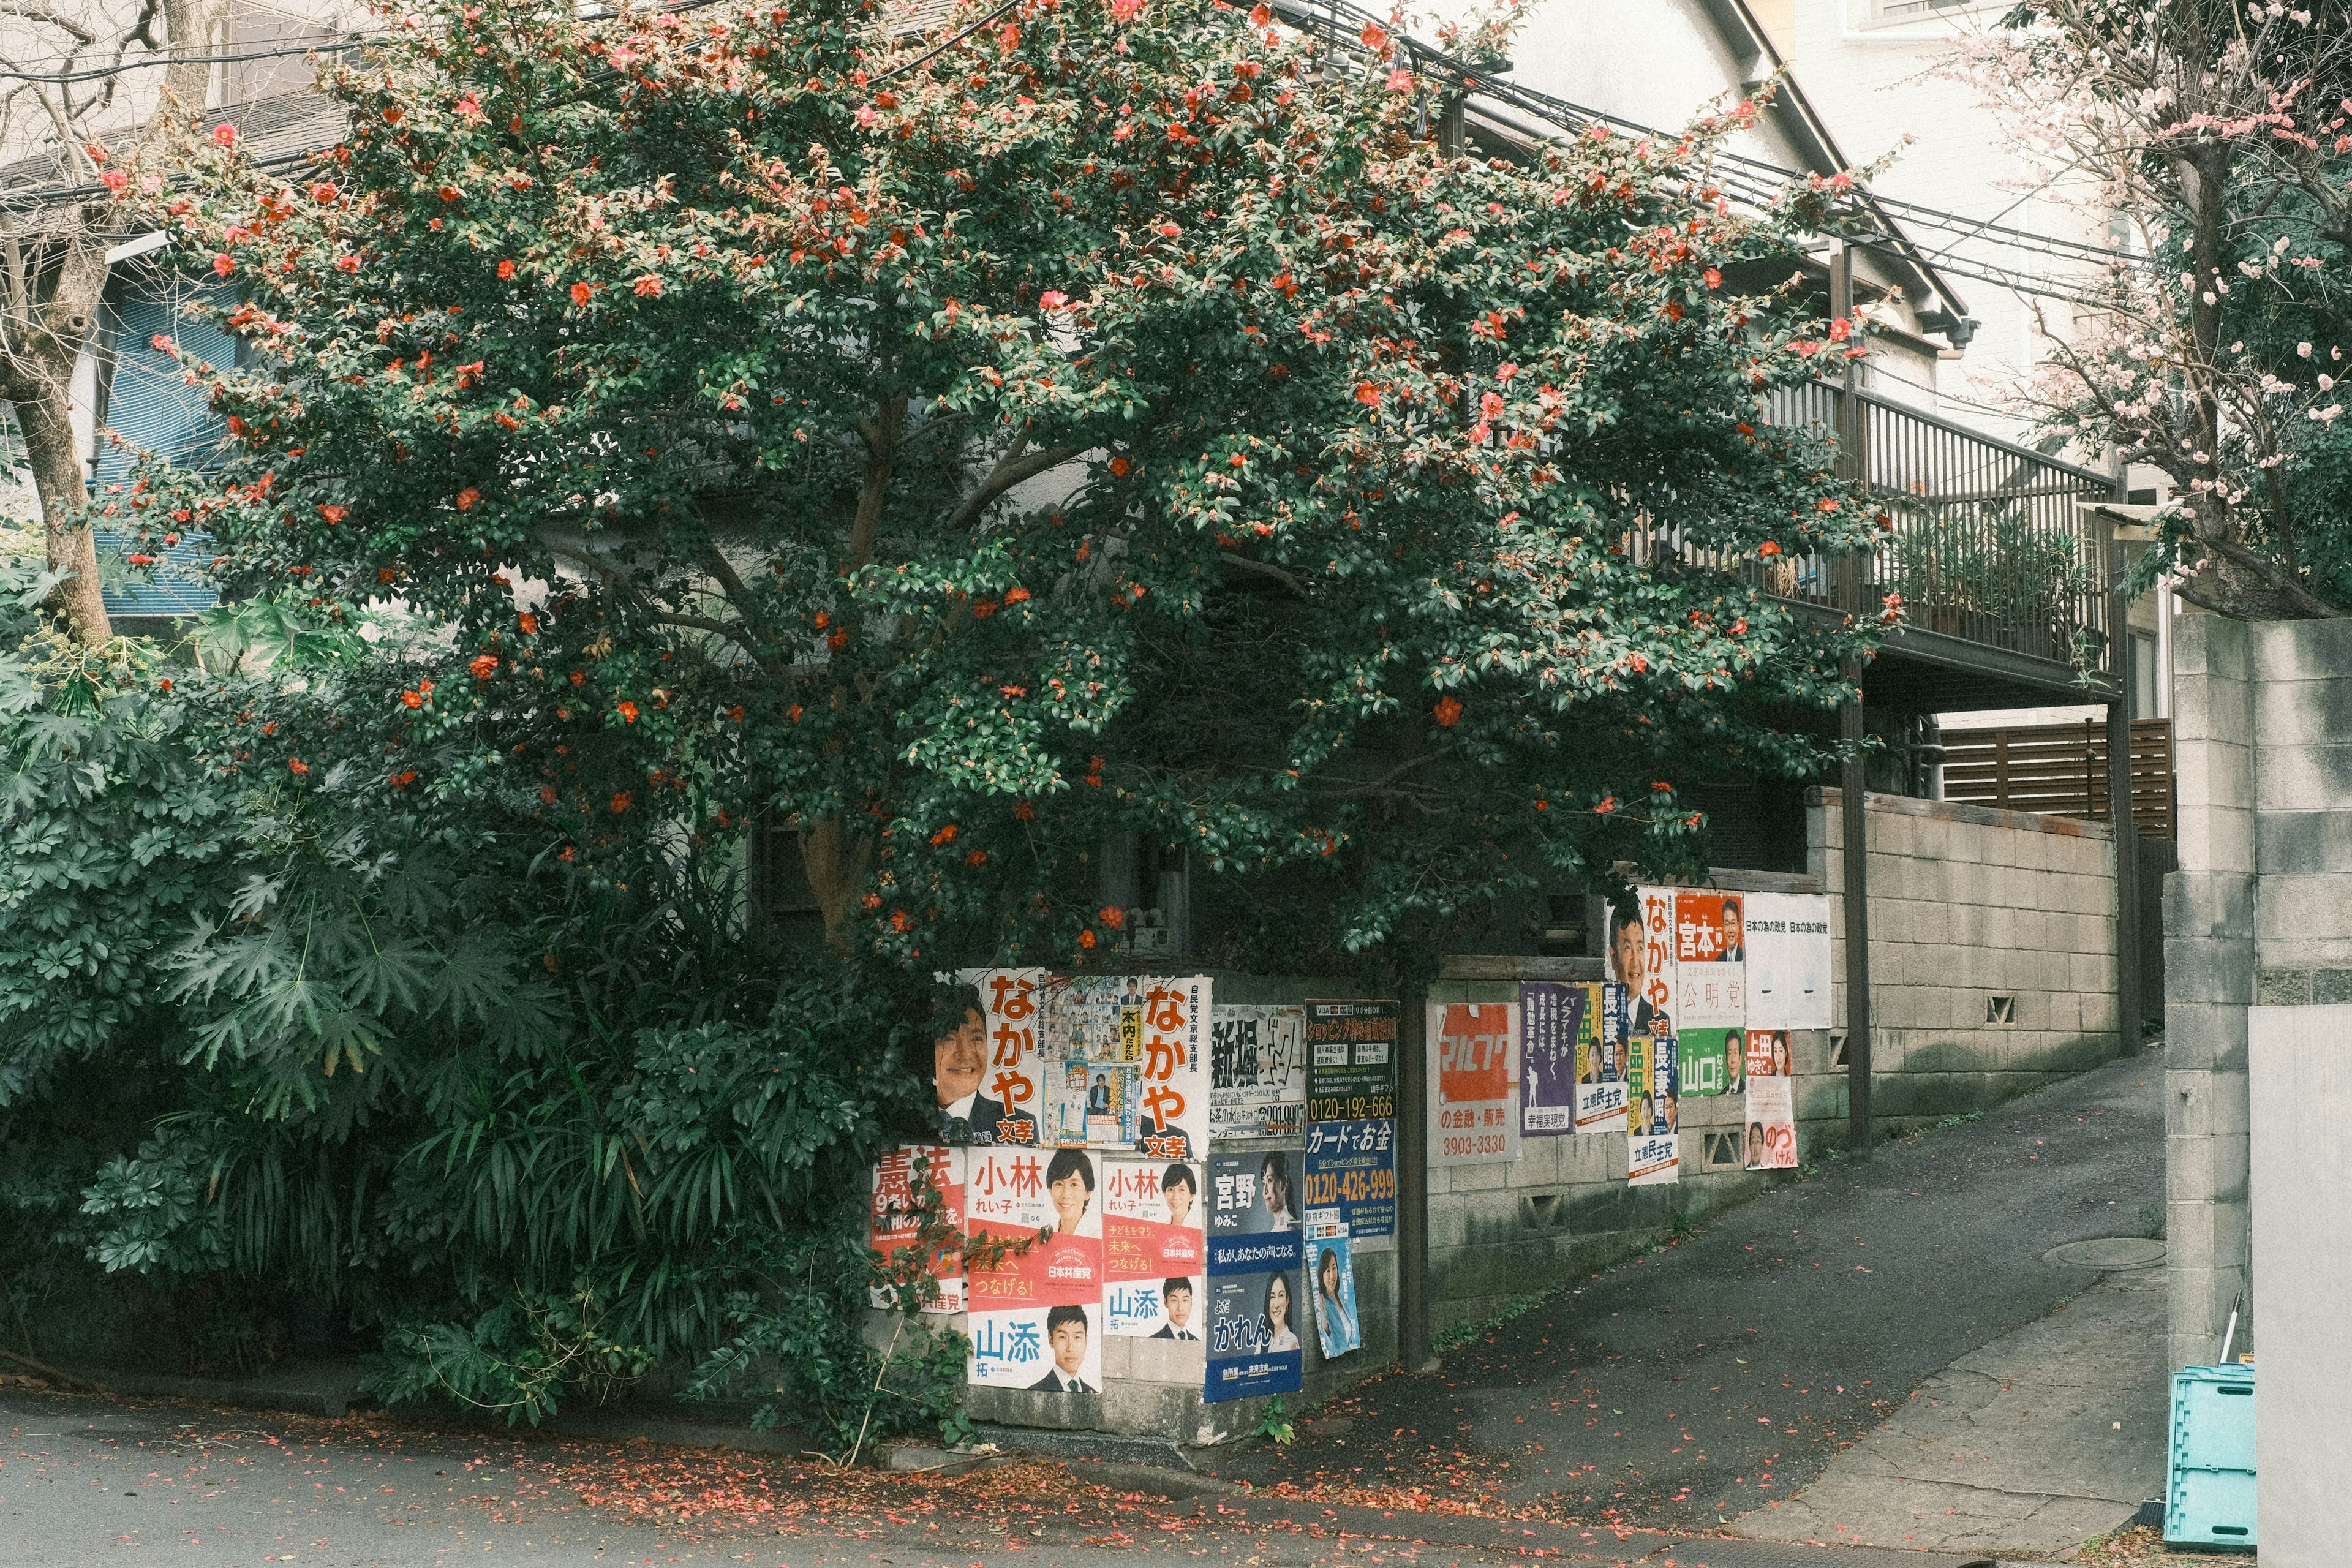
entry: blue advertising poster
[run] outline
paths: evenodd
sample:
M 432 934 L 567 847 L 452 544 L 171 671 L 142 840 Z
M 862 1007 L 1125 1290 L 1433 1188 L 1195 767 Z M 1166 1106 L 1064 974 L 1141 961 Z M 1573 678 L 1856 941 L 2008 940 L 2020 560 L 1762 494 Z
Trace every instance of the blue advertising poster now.
M 1312 1122 L 1307 1129 L 1305 1154 L 1305 1206 L 1313 1209 L 1337 1208 L 1354 1239 L 1393 1236 L 1396 1219 L 1395 1123 L 1391 1119 Z
M 1329 1211 L 1310 1211 L 1307 1226 L 1309 1296 L 1323 1359 L 1335 1359 L 1362 1347 L 1348 1224 Z
M 1208 1206 L 1207 1247 L 1208 1340 L 1203 1399 L 1212 1402 L 1300 1390 L 1303 1381 L 1300 1204 L 1302 1156 L 1297 1148 L 1212 1153 L 1207 1163 Z

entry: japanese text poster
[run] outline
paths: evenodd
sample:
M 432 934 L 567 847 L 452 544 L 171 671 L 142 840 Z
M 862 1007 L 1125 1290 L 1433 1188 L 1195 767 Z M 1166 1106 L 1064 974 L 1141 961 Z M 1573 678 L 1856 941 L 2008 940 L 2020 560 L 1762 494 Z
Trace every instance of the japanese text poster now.
M 999 1146 L 971 1151 L 966 1192 L 967 1230 L 975 1242 L 1003 1237 L 1033 1244 L 988 1268 L 971 1259 L 967 1270 L 971 1351 L 966 1373 L 971 1385 L 1090 1394 L 1100 1390 L 1103 1273 L 1102 1219 L 1096 1157 L 1080 1150 L 1043 1151 Z
M 1627 1131 L 1633 1136 L 1667 1134 L 1679 1131 L 1679 1056 L 1677 1037 L 1661 1030 L 1649 1037 L 1634 1037 L 1629 1054 Z
M 1678 1032 L 1687 1028 L 1738 1026 L 1746 1023 L 1743 895 L 1681 889 L 1675 896 L 1675 1026 Z
M 972 970 L 959 974 L 958 1018 L 939 1020 L 934 1043 L 934 1088 L 944 1139 L 949 1142 L 1034 1144 L 1054 1142 L 1055 1110 L 1041 1079 L 1038 1046 L 1040 990 L 1045 976 L 1039 970 Z
M 1713 1097 L 1738 1091 L 1744 1082 L 1745 1031 L 1738 1028 L 1691 1028 L 1678 1032 L 1679 1093 L 1685 1097 Z
M 1302 1386 L 1303 1361 L 1299 1327 L 1305 1305 L 1300 1295 L 1302 1224 L 1297 1205 L 1299 1152 L 1282 1149 L 1212 1153 L 1208 1161 L 1208 1351 L 1203 1398 L 1212 1402 L 1297 1390 Z
M 1164 1160 L 1199 1159 L 1207 1147 L 1211 1100 L 1208 1055 L 1212 1009 L 1211 981 L 1202 976 L 1180 978 L 1147 976 L 1139 988 L 1143 1001 L 1136 1024 L 1139 1028 L 1138 1146 L 1144 1154 Z
M 1679 1179 L 1679 1134 L 1664 1133 L 1628 1137 L 1628 1184 L 1640 1185 L 1676 1183 Z
M 1349 1226 L 1333 1210 L 1308 1210 L 1307 1218 L 1306 1247 L 1309 1293 L 1320 1352 L 1326 1361 L 1360 1350 L 1362 1340 L 1358 1312 Z
M 1394 999 L 1312 1001 L 1306 1003 L 1305 1036 L 1308 1049 L 1307 1114 L 1310 1121 L 1347 1121 L 1393 1118 L 1396 1113 L 1396 1048 L 1400 1034 L 1402 1005 Z
M 1645 1035 L 1658 1017 L 1675 1020 L 1675 985 L 1674 889 L 1658 887 L 1636 888 L 1636 912 L 1631 916 L 1612 910 L 1610 920 L 1610 979 L 1628 990 L 1628 1032 Z
M 1519 1124 L 1522 1136 L 1551 1136 L 1574 1132 L 1582 1041 L 1588 1032 L 1597 1034 L 1601 1011 L 1599 984 L 1538 982 L 1521 984 L 1519 1004 L 1523 1038 L 1519 1068 Z
M 1578 1132 L 1613 1131 L 1626 1124 L 1628 1118 L 1627 1083 L 1628 1070 L 1630 990 L 1615 982 L 1604 982 L 1597 987 L 1600 1004 L 1598 1016 L 1579 1032 L 1575 1128 Z
M 966 1151 L 942 1146 L 908 1146 L 883 1152 L 874 1168 L 868 1244 L 891 1268 L 905 1268 L 914 1260 L 902 1255 L 919 1245 L 921 1215 L 915 1197 L 916 1175 L 940 1192 L 940 1221 L 959 1232 L 964 1227 L 964 1175 Z M 921 1304 L 921 1310 L 947 1314 L 963 1311 L 965 1284 L 961 1249 L 951 1246 L 936 1246 L 929 1259 L 929 1272 L 936 1284 L 937 1298 Z M 876 1308 L 889 1310 L 899 1305 L 898 1287 L 877 1284 L 870 1293 Z
M 1515 1079 L 1519 1026 L 1517 1003 L 1434 1003 L 1428 1005 L 1426 1057 L 1431 1127 L 1429 1160 L 1433 1166 L 1506 1162 L 1517 1158 L 1519 1141 L 1517 1088 Z
M 1198 1342 L 1204 1339 L 1205 1205 L 1202 1203 L 1202 1168 L 1195 1163 L 1119 1158 L 1106 1160 L 1103 1221 L 1106 1332 L 1115 1336 L 1157 1338 Z
M 1751 1076 L 1746 1088 L 1745 1168 L 1749 1170 L 1792 1169 L 1797 1166 L 1796 1134 L 1793 1113 L 1793 1083 L 1790 1078 Z
M 1832 1027 L 1832 949 L 1830 900 L 1825 894 L 1749 894 L 1747 916 L 1749 1024 L 1779 1029 L 1826 1029 Z
M 1746 1032 L 1746 1075 L 1750 1079 L 1764 1078 L 1789 1078 L 1793 1075 L 1790 1031 L 1752 1028 Z
M 1245 1005 L 1215 1006 L 1211 1013 L 1210 1131 L 1213 1138 L 1230 1133 L 1238 1135 L 1296 1134 L 1305 1127 L 1307 1077 L 1305 1007 L 1295 1005 Z
M 1395 1122 L 1393 1119 L 1310 1122 L 1306 1136 L 1304 1206 L 1335 1211 L 1357 1240 L 1393 1236 L 1396 1223 Z

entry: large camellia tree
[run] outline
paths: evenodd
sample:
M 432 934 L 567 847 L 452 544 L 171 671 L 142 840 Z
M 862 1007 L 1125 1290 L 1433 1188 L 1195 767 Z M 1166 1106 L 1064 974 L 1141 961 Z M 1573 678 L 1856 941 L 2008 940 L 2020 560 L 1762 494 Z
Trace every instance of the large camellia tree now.
M 1411 962 L 1508 889 L 1691 863 L 1705 840 L 1679 785 L 1819 766 L 1812 727 L 1869 628 L 1797 620 L 1748 584 L 1879 526 L 1814 435 L 1763 423 L 1764 395 L 1846 351 L 1846 328 L 1725 287 L 1727 268 L 1786 253 L 1782 216 L 1734 212 L 1709 182 L 1709 159 L 1748 109 L 1660 141 L 1597 133 L 1496 159 L 1444 149 L 1421 129 L 1433 84 L 1377 26 L 1335 54 L 1220 0 L 1015 0 L 906 38 L 873 6 L 819 0 L 581 14 L 552 0 L 494 0 L 407 19 L 337 69 L 350 137 L 299 171 L 252 165 L 229 135 L 194 149 L 192 184 L 110 161 L 121 195 L 168 226 L 175 263 L 236 286 L 239 364 L 186 363 L 228 423 L 224 459 L 197 472 L 152 465 L 96 503 L 132 534 L 209 536 L 234 605 L 215 616 L 203 676 L 24 672 L 11 702 L 109 713 L 208 787 L 206 815 L 179 829 L 169 938 L 69 896 L 53 835 L 16 852 L 42 923 L 118 956 L 98 1027 L 46 1038 L 43 1070 L 166 1053 L 184 1066 L 117 1076 L 177 1115 L 82 1196 L 94 1254 L 114 1267 L 290 1278 L 391 1324 L 426 1383 L 536 1413 L 555 1385 L 625 1375 L 646 1353 L 763 1346 L 817 1392 L 875 1398 L 851 1322 L 863 1279 L 809 1263 L 856 1223 L 863 1162 L 913 1081 L 889 1052 L 923 1022 L 892 988 L 958 962 L 1115 963 L 1101 854 L 1115 840 L 1189 859 L 1215 961 L 1265 969 Z M 832 950 L 778 963 L 725 881 L 754 828 L 797 846 Z M 43 820 L 129 821 L 139 773 L 108 783 L 51 758 Z

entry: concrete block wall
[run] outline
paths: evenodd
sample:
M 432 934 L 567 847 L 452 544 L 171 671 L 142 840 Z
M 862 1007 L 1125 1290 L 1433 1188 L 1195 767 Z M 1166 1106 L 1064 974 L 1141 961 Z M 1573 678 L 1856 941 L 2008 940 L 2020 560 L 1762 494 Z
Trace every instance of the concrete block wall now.
M 1873 795 L 1867 800 L 1874 1104 L 1879 1118 L 1898 1122 L 1984 1108 L 2119 1055 L 2114 837 L 2105 824 L 1969 805 Z M 1808 795 L 1808 868 L 1832 896 L 1842 900 L 1844 883 L 1842 794 L 1822 787 Z M 1842 914 L 1832 920 L 1837 1033 L 1845 1029 L 1845 948 Z M 2009 1023 L 1995 1022 L 1995 998 L 2007 998 Z

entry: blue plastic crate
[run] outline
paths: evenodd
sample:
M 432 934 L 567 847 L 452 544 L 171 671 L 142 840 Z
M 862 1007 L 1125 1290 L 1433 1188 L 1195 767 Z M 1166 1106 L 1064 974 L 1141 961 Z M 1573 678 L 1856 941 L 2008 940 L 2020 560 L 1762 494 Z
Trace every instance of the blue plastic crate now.
M 2255 1546 L 2255 1453 L 2254 1368 L 2244 1365 L 2184 1368 L 2175 1375 L 2172 1393 L 2170 1457 L 2164 1536 L 2169 1542 L 2249 1547 Z

